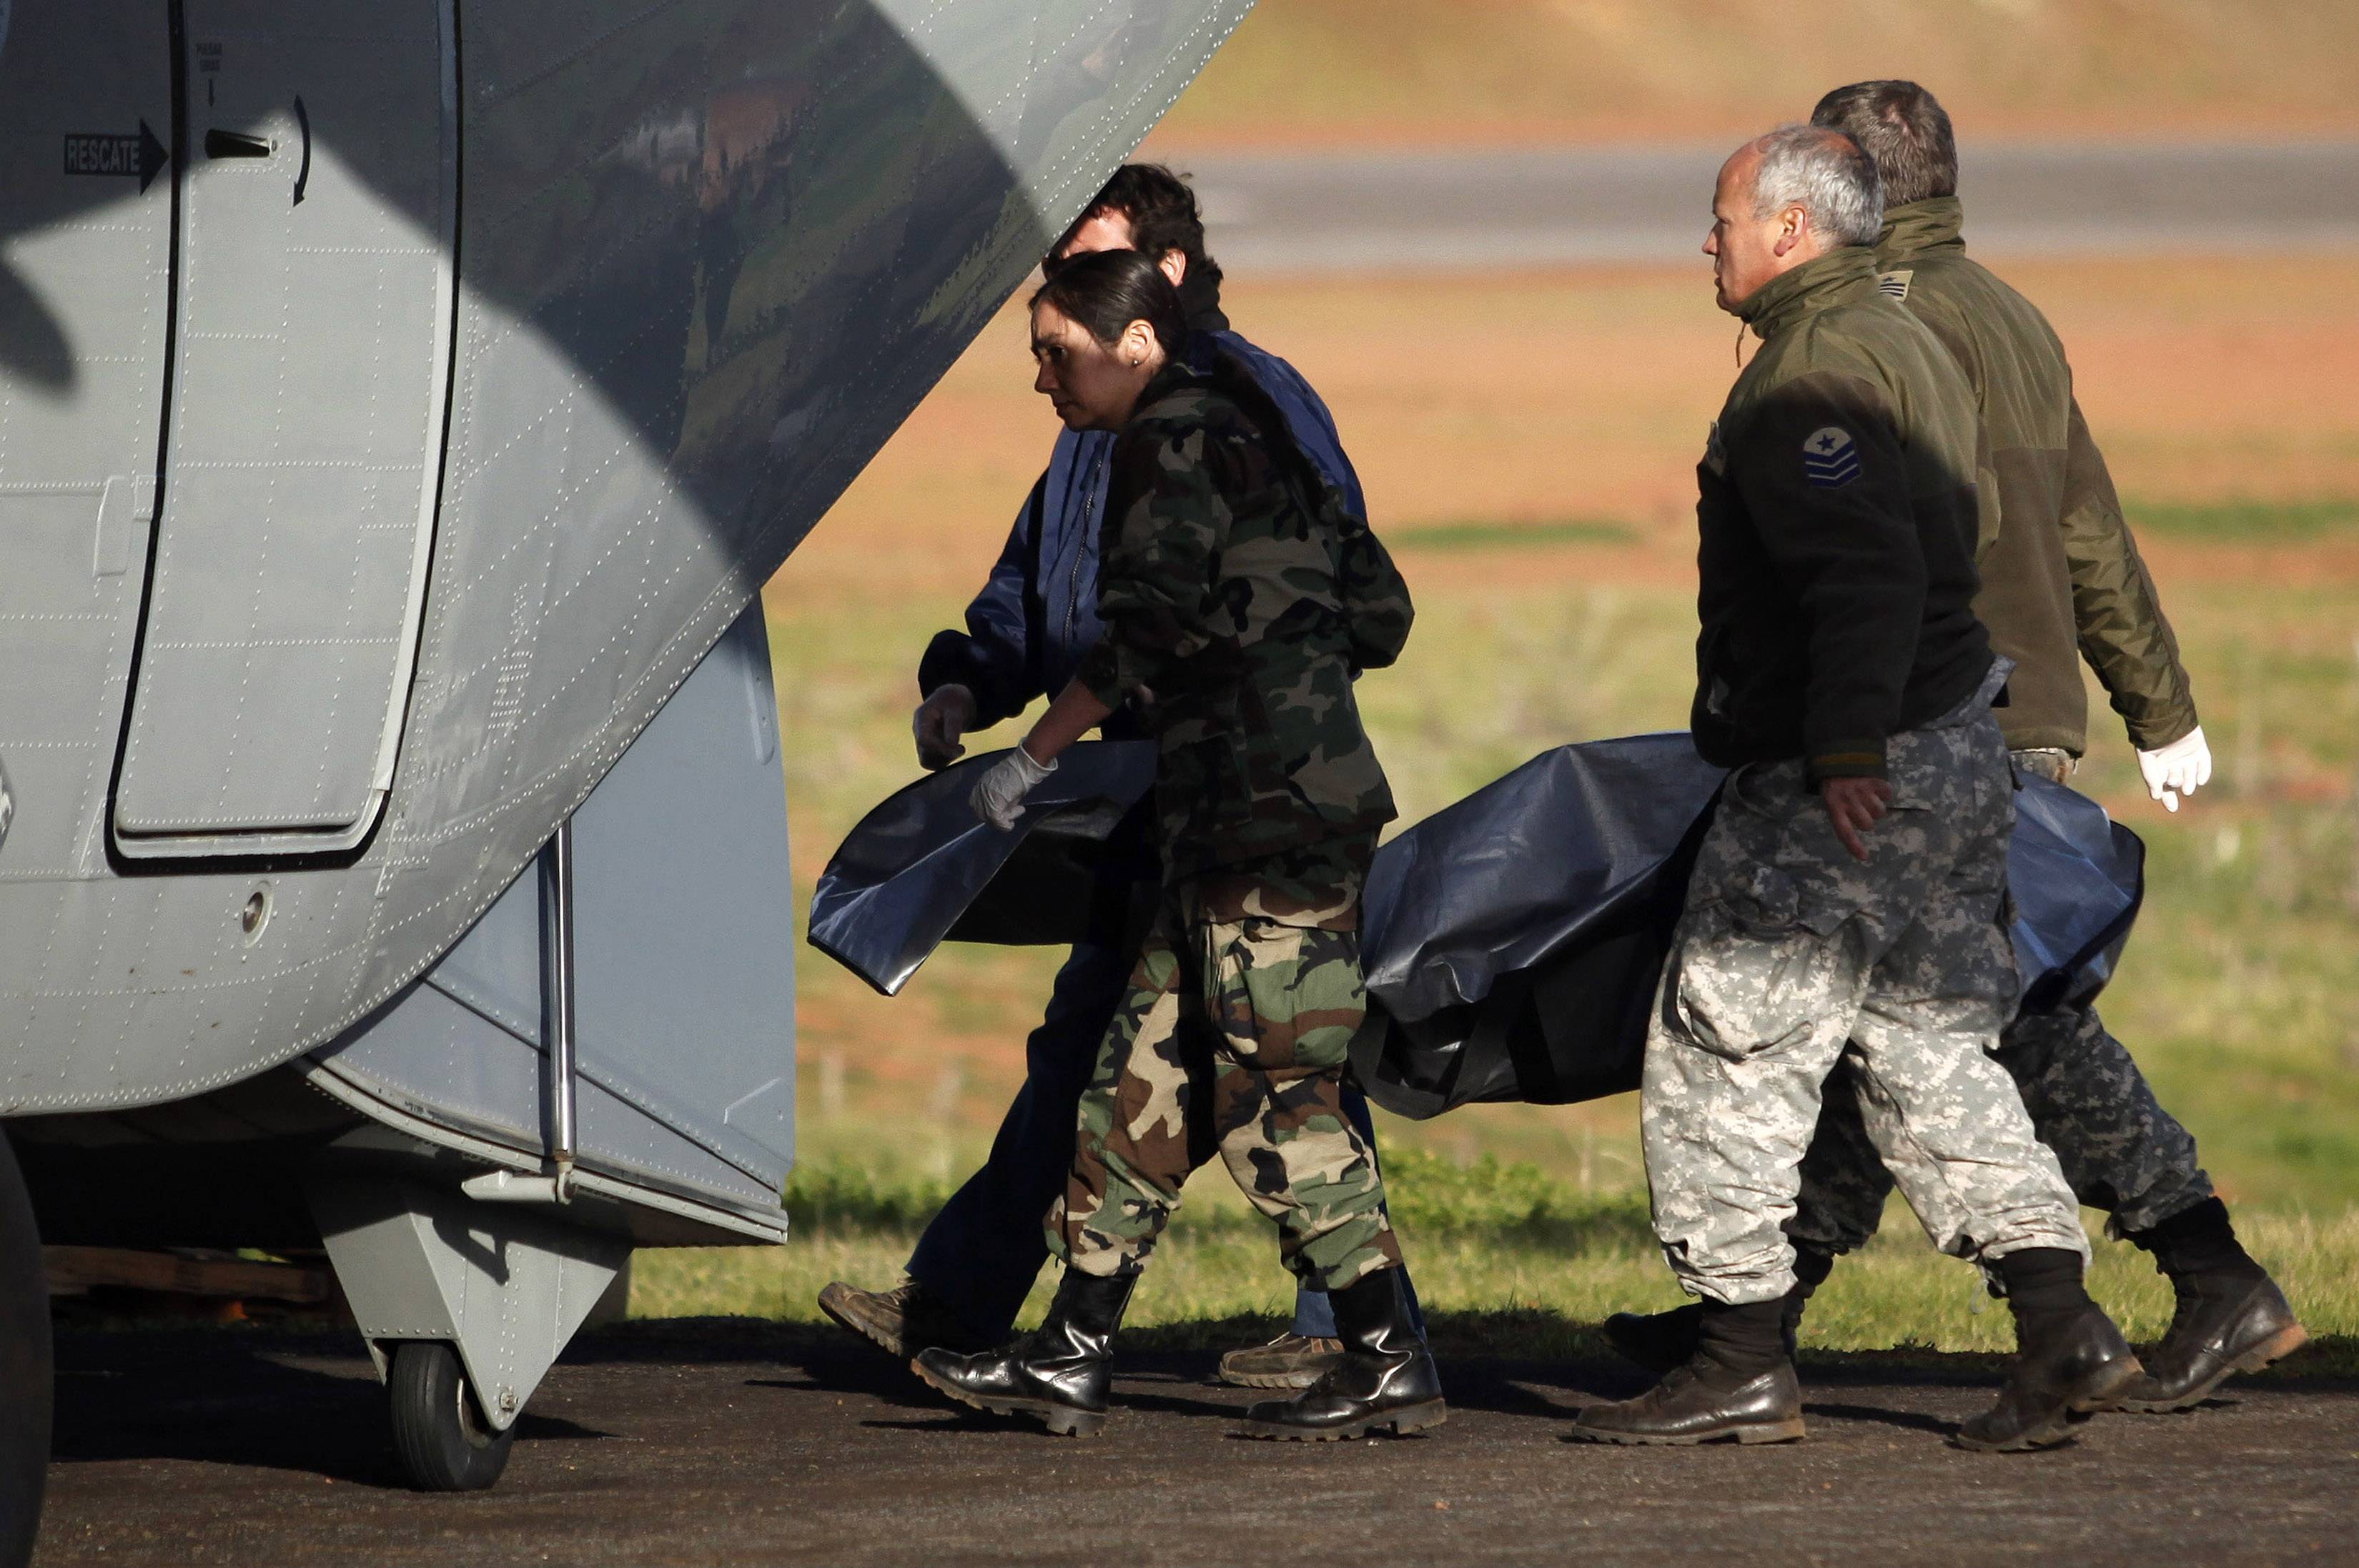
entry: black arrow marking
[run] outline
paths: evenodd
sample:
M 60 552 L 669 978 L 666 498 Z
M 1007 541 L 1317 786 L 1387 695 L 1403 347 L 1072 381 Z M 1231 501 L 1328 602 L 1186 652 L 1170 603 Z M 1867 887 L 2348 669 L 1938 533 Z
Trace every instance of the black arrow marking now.
M 169 154 L 142 119 L 137 135 L 103 134 L 68 134 L 63 140 L 63 172 L 70 176 L 114 177 L 137 177 L 142 193 L 147 189 L 155 175 L 169 162 Z
M 301 96 L 298 95 L 294 100 L 293 106 L 302 138 L 301 161 L 293 189 L 292 204 L 299 205 L 304 199 L 311 160 L 311 139 L 307 112 Z
M 144 193 L 157 172 L 163 168 L 169 160 L 169 156 L 163 145 L 158 140 L 143 119 L 140 124 L 138 161 L 140 190 Z

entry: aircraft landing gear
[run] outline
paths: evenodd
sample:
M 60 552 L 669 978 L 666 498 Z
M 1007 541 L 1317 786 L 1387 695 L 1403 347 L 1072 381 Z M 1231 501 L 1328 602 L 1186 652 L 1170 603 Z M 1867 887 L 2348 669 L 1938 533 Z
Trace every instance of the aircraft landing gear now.
M 506 1468 L 516 1430 L 495 1431 L 484 1418 L 453 1346 L 444 1341 L 408 1341 L 394 1348 L 387 1377 L 395 1444 L 403 1470 L 413 1485 L 429 1491 L 479 1490 L 492 1487 Z
M 554 1360 L 630 1259 L 631 1238 L 582 1224 L 597 1212 L 592 1201 L 564 1210 L 553 1203 L 474 1197 L 446 1171 L 419 1180 L 367 1170 L 352 1175 L 317 1174 L 309 1183 L 310 1203 L 341 1287 L 391 1398 L 393 1428 L 403 1469 L 413 1483 L 428 1490 L 471 1490 L 494 1486 L 506 1463 L 515 1422 Z

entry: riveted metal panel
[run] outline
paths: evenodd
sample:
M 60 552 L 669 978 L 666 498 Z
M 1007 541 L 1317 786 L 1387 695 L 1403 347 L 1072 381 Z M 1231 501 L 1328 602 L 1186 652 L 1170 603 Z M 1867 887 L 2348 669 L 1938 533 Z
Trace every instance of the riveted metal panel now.
M 304 0 L 183 0 L 179 32 L 183 135 L 175 278 L 177 325 L 153 577 L 114 810 L 119 849 L 129 855 L 295 851 L 348 846 L 366 831 L 391 781 L 429 560 L 451 346 L 457 157 L 452 19 L 443 0 L 323 7 Z

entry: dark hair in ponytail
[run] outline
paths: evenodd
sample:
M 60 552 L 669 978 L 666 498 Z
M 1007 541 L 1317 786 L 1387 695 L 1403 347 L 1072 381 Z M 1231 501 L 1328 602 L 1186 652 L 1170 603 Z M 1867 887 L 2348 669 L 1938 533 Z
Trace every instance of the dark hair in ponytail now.
M 1169 360 L 1183 358 L 1189 331 L 1178 293 L 1156 262 L 1138 251 L 1112 250 L 1077 254 L 1060 264 L 1028 302 L 1035 307 L 1046 302 L 1085 329 L 1100 344 L 1114 344 L 1132 321 L 1144 320 L 1149 325 Z

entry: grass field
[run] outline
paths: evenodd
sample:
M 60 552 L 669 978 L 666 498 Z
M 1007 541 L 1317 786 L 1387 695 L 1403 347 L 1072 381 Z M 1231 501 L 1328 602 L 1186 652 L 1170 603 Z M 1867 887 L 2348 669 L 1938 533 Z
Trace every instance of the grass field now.
M 2359 1334 L 2359 259 L 2057 264 L 2010 269 L 2073 345 L 2081 396 L 2127 494 L 2182 640 L 2221 773 L 2178 817 L 2147 802 L 2100 693 L 2086 786 L 2149 842 L 2148 904 L 2105 1011 L 2201 1146 L 2253 1240 L 2321 1329 Z M 1594 271 L 1449 283 L 1234 289 L 1231 312 L 1256 339 L 1294 359 L 1329 397 L 1420 604 L 1408 657 L 1362 687 L 1370 723 L 1409 821 L 1560 741 L 1683 724 L 1692 642 L 1692 463 L 1733 369 L 1731 325 L 1689 273 Z M 980 581 L 1052 435 L 1012 318 L 995 323 L 768 589 L 800 893 L 853 821 L 915 772 L 907 729 L 916 654 Z M 1050 952 L 946 947 L 897 1000 L 884 1000 L 807 947 L 800 950 L 799 1238 L 780 1252 L 645 1254 L 634 1299 L 641 1314 L 743 1311 L 804 1318 L 826 1278 L 890 1282 L 924 1214 L 977 1161 L 1021 1073 L 1021 1046 L 1058 960 Z M 1577 1336 L 1604 1310 L 1675 1295 L 1645 1239 L 1634 1106 L 1627 1098 L 1571 1108 L 1484 1107 L 1383 1130 L 1419 1281 L 1454 1335 Z M 1930 1255 L 1903 1209 L 1872 1252 L 1840 1273 L 1811 1321 L 1819 1346 L 1994 1346 L 2003 1318 L 1975 1312 L 1973 1271 Z M 1268 1238 L 1215 1173 L 1201 1178 L 1140 1304 L 1143 1321 L 1217 1336 L 1232 1315 L 1273 1311 L 1284 1291 Z M 2149 1332 L 2165 1298 L 2141 1254 L 2103 1245 L 2102 1287 Z
M 2350 134 L 2359 126 L 2359 9 L 2334 4 L 2271 5 L 2267 0 L 1897 0 L 1871 10 L 1824 0 L 1262 0 L 1156 134 L 1158 151 L 1219 144 L 1413 144 L 1551 139 L 1726 139 L 1805 115 L 1822 91 L 1849 80 L 1907 75 L 1932 85 L 1970 136 L 2168 135 L 2250 137 Z
M 1681 1302 L 1650 1236 L 1643 1191 L 1625 1186 L 1586 1194 L 1527 1164 L 1504 1165 L 1488 1154 L 1469 1165 L 1423 1150 L 1398 1149 L 1386 1163 L 1396 1217 L 1443 1355 L 1576 1356 L 1600 1349 L 1595 1325 L 1613 1310 L 1669 1307 Z M 633 1314 L 648 1317 L 735 1315 L 813 1322 L 813 1296 L 832 1278 L 882 1282 L 896 1277 L 923 1221 L 948 1193 L 940 1181 L 880 1179 L 866 1163 L 832 1162 L 799 1176 L 788 1194 L 799 1238 L 768 1251 L 642 1251 L 634 1263 Z M 1270 1228 L 1213 1172 L 1190 1185 L 1188 1205 L 1158 1252 L 1125 1321 L 1138 1342 L 1168 1348 L 1220 1349 L 1275 1332 L 1291 1310 L 1292 1285 L 1277 1265 Z M 1802 1340 L 1810 1352 L 1909 1349 L 2002 1353 L 2013 1345 L 2007 1313 L 1986 1297 L 1976 1271 L 1932 1254 L 1905 1208 L 1896 1205 L 1877 1239 L 1842 1264 L 1813 1303 Z M 2359 1217 L 2266 1211 L 2245 1218 L 2245 1239 L 2267 1260 L 2321 1341 L 2290 1368 L 2298 1375 L 2359 1373 Z M 2133 1248 L 2101 1243 L 2090 1284 L 2134 1339 L 2157 1337 L 2171 1315 L 2169 1287 Z M 1025 1318 L 1038 1316 L 1054 1282 L 1051 1270 L 1037 1284 Z

